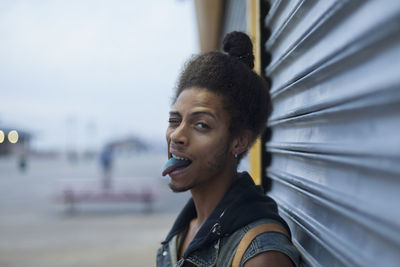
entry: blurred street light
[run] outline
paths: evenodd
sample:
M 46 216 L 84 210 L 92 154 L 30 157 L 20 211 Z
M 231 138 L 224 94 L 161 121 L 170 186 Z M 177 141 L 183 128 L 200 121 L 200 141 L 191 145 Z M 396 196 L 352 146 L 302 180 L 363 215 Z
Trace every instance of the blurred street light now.
M 4 133 L 1 129 L 0 132 L 0 144 L 4 142 Z
M 3 131 L 1 129 L 0 132 L 0 143 L 3 143 L 5 138 L 5 135 Z
M 14 144 L 18 142 L 18 137 L 19 139 L 18 132 L 15 130 L 13 130 L 9 132 L 8 135 L 8 139 L 10 143 Z

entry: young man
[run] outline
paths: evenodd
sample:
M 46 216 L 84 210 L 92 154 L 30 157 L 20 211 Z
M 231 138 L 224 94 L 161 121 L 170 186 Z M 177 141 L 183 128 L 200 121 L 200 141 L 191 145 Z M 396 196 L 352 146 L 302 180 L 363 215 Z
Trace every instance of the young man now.
M 157 266 L 231 266 L 243 237 L 254 228 L 263 224 L 272 223 L 282 228 L 283 232 L 275 231 L 262 233 L 250 240 L 250 244 L 238 259 L 240 266 L 298 266 L 299 254 L 284 232 L 290 233 L 288 226 L 278 214 L 276 204 L 272 199 L 264 195 L 254 184 L 248 173 L 237 173 L 237 165 L 252 143 L 263 130 L 271 110 L 271 105 L 266 82 L 252 71 L 253 66 L 252 43 L 246 34 L 234 32 L 225 36 L 224 49 L 228 54 L 213 52 L 195 57 L 186 66 L 180 77 L 175 100 L 169 116 L 169 126 L 166 134 L 168 145 L 168 161 L 162 174 L 170 177 L 170 188 L 175 192 L 190 190 L 192 197 L 179 215 L 157 255 Z

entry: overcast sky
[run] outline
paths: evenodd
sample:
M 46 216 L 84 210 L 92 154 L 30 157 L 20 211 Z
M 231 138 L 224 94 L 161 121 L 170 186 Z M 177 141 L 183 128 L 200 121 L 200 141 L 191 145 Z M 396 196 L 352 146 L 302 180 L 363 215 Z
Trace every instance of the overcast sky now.
M 163 0 L 140 1 L 124 0 L 103 1 L 99 0 L 34 0 L 14 1 L 0 0 L 0 127 L 6 126 L 31 131 L 34 135 L 33 144 L 35 148 L 64 148 L 70 145 L 81 147 L 94 146 L 110 139 L 122 137 L 133 134 L 152 140 L 163 140 L 167 123 L 171 96 L 178 75 L 183 63 L 194 53 L 198 53 L 197 34 L 194 13 L 193 1 Z

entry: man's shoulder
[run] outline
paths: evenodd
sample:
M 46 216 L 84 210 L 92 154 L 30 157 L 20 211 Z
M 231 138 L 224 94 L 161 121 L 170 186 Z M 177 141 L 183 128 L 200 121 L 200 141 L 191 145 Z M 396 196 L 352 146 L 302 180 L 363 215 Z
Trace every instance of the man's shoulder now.
M 250 259 L 259 254 L 268 251 L 277 251 L 286 255 L 294 262 L 296 267 L 299 260 L 299 253 L 288 236 L 280 232 L 274 231 L 268 231 L 258 235 L 253 239 L 243 255 L 240 266 Z M 266 224 L 277 224 L 283 228 L 284 226 L 279 221 L 271 219 L 258 219 L 238 229 L 230 235 L 225 237 L 221 245 L 221 254 L 225 254 L 226 259 L 229 259 L 229 262 L 232 262 L 240 242 L 246 234 L 248 232 L 258 226 Z

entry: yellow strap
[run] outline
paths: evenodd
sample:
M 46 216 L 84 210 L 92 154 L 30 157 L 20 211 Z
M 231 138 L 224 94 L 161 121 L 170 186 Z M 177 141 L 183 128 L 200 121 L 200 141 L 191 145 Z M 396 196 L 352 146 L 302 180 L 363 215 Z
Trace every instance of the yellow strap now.
M 252 228 L 247 232 L 246 233 L 241 240 L 237 248 L 234 258 L 233 257 L 232 267 L 239 267 L 242 258 L 247 249 L 253 240 L 259 235 L 266 232 L 276 232 L 281 233 L 288 237 L 290 239 L 289 235 L 285 228 L 282 226 L 278 224 L 274 223 L 264 223 L 266 224 L 261 224 Z

